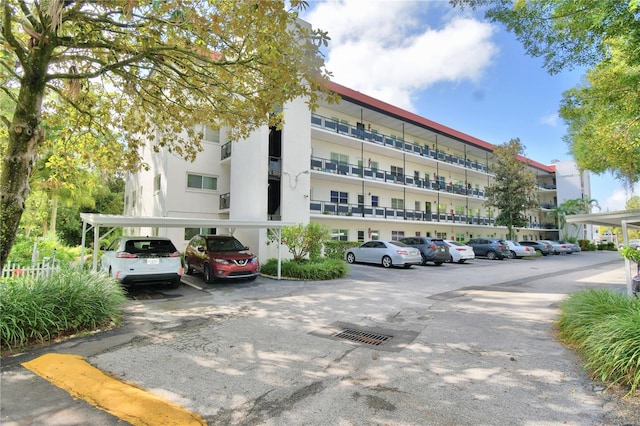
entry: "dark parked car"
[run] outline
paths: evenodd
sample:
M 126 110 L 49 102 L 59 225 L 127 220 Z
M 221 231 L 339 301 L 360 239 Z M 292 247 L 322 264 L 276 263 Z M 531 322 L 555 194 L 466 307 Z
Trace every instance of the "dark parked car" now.
M 549 244 L 545 242 L 541 241 L 532 241 L 520 241 L 519 243 L 524 246 L 532 247 L 539 253 L 543 256 L 546 256 L 553 253 L 553 247 Z
M 429 261 L 433 262 L 436 265 L 440 265 L 449 260 L 449 249 L 444 240 L 435 238 L 423 237 L 407 237 L 400 239 L 400 242 L 419 249 L 422 257 L 422 265 L 425 265 Z
M 257 257 L 249 251 L 249 247 L 245 246 L 233 236 L 211 235 L 196 235 L 189 242 L 185 251 L 185 273 L 190 275 L 197 271 L 202 273 L 205 281 L 210 284 L 217 280 L 244 279 L 254 280 L 259 272 L 259 263 Z
M 505 241 L 497 238 L 475 238 L 468 241 L 466 244 L 472 247 L 476 256 L 485 257 L 490 260 L 500 259 L 501 260 L 510 256 L 510 251 Z

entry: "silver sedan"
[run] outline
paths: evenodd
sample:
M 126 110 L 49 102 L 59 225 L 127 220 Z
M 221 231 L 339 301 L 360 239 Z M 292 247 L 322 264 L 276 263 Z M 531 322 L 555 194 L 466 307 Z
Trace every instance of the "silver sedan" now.
M 358 262 L 380 264 L 386 268 L 393 266 L 400 266 L 408 268 L 412 265 L 418 265 L 422 263 L 422 258 L 418 249 L 412 247 L 398 241 L 378 240 L 374 240 L 363 243 L 362 245 L 347 250 L 344 256 L 346 261 L 351 264 Z

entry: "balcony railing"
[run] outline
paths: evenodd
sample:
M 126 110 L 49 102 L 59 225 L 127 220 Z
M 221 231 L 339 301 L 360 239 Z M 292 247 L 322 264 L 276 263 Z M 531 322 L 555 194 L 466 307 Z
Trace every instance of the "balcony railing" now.
M 225 193 L 227 194 L 221 194 L 219 197 L 219 207 L 221 210 L 230 208 L 230 193 Z
M 325 201 L 312 200 L 310 203 L 310 214 L 316 214 L 376 218 L 407 220 L 437 222 L 446 222 L 466 224 L 485 225 L 495 225 L 495 218 L 470 216 L 450 212 L 446 213 L 430 212 L 408 209 L 357 204 L 348 204 Z
M 349 136 L 369 142 L 401 150 L 425 157 L 444 162 L 461 166 L 473 170 L 488 173 L 488 166 L 486 164 L 459 156 L 450 154 L 443 151 L 430 148 L 427 144 L 420 145 L 415 143 L 407 142 L 396 136 L 390 135 L 386 135 L 359 127 L 354 127 L 344 123 L 338 122 L 333 119 L 321 116 L 316 114 L 311 114 L 311 125 L 315 127 Z
M 434 222 L 442 222 L 451 224 L 470 225 L 495 226 L 495 217 L 465 215 L 452 212 L 432 212 L 398 208 L 374 206 L 370 205 L 340 203 L 328 201 L 312 200 L 310 203 L 310 213 L 334 216 L 342 216 L 358 218 L 367 218 L 390 219 L 413 221 Z M 523 228 L 538 229 L 553 229 L 556 227 L 551 223 L 538 223 L 530 222 Z
M 268 172 L 270 177 L 276 176 L 279 177 L 281 176 L 281 159 L 278 157 L 269 157 L 269 167 Z
M 484 189 L 472 188 L 466 187 L 461 184 L 448 183 L 437 180 L 431 180 L 425 179 L 415 176 L 394 173 L 390 171 L 366 167 L 315 157 L 311 157 L 311 162 L 310 166 L 312 170 L 328 173 L 345 175 L 362 178 L 366 180 L 386 182 L 438 191 L 483 198 L 485 196 Z
M 221 160 L 223 160 L 230 157 L 232 152 L 232 142 L 228 142 L 221 147 Z

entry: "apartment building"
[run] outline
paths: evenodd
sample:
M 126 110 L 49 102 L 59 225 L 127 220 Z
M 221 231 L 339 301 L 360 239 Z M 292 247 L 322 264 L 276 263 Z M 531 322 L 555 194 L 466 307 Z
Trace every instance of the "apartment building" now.
M 330 88 L 342 98 L 338 104 L 323 104 L 313 113 L 301 99 L 283 106 L 285 121 L 281 129 L 261 127 L 246 140 L 232 142 L 227 140 L 224 130 L 200 129 L 205 135 L 204 149 L 192 164 L 164 150 L 156 153 L 148 146 L 142 156 L 151 168 L 128 176 L 125 200 L 125 214 L 139 216 L 184 217 L 306 223 L 310 221 L 327 225 L 335 239 L 354 241 L 374 239 L 398 239 L 405 236 L 424 235 L 465 241 L 473 237 L 506 237 L 506 227 L 496 226 L 495 221 L 498 212 L 485 206 L 485 189 L 493 180 L 488 170 L 494 145 L 335 83 Z M 540 207 L 527 211 L 528 225 L 517 230 L 518 239 L 555 239 L 559 237 L 553 210 L 557 203 L 567 199 L 589 196 L 588 173 L 579 173 L 572 161 L 545 165 L 530 159 L 523 159 L 538 178 Z M 266 230 L 166 229 L 130 229 L 130 233 L 145 233 L 169 236 L 179 247 L 197 232 L 234 233 L 264 259 L 273 255 L 273 246 L 268 244 Z M 572 176 L 580 175 L 578 187 Z M 562 179 L 558 179 L 556 170 L 562 170 Z

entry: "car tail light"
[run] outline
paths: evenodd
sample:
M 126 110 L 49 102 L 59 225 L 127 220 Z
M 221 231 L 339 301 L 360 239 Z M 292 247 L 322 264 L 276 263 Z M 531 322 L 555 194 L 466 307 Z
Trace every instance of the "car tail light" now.
M 117 252 L 116 254 L 116 258 L 137 258 L 138 256 L 139 255 L 131 253 L 125 252 Z
M 406 250 L 397 250 L 396 252 L 399 254 L 404 255 L 408 255 L 408 251 Z
M 454 250 L 459 251 L 465 251 L 465 249 L 463 248 L 459 248 L 459 247 Z
M 428 248 L 433 250 L 437 248 L 435 244 L 430 244 Z
M 180 252 L 176 251 L 177 252 L 170 253 L 169 252 L 168 257 L 179 257 L 181 256 Z

